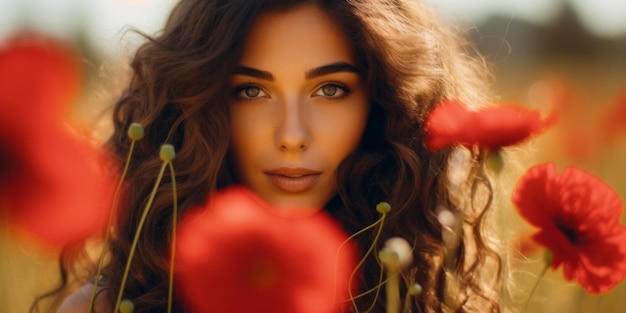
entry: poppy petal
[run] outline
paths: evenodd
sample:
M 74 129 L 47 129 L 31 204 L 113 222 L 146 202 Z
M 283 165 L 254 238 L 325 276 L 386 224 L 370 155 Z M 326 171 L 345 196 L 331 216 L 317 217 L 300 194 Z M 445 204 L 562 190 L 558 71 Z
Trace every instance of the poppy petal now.
M 530 168 L 519 181 L 514 191 L 512 199 L 519 214 L 528 222 L 532 225 L 539 227 L 552 225 L 554 217 L 558 213 L 560 204 L 559 200 L 560 187 L 557 182 L 559 182 L 555 167 L 553 163 L 550 163 Z
M 346 236 L 334 221 L 322 211 L 314 215 L 288 218 L 274 213 L 271 207 L 246 188 L 237 186 L 225 189 L 213 195 L 205 207 L 194 209 L 185 216 L 178 227 L 176 257 L 176 276 L 181 294 L 194 312 L 277 312 L 333 312 L 344 305 L 336 302 L 347 298 L 347 282 L 354 263 L 354 258 L 350 248 L 344 253 L 336 254 Z
M 70 106 L 77 97 L 82 83 L 81 79 L 82 75 L 80 59 L 72 47 L 62 43 L 54 38 L 48 37 L 34 33 L 21 33 L 12 37 L 0 46 L 0 111 L 15 119 L 23 120 L 32 119 L 35 114 L 51 119 L 60 117 Z
M 618 224 L 624 205 L 618 195 L 603 181 L 590 173 L 574 167 L 567 167 L 559 177 L 553 163 L 534 166 L 521 178 L 514 193 L 513 201 L 520 215 L 531 224 L 540 228 L 532 238 L 550 250 L 553 254 L 552 269 L 557 269 L 562 263 L 565 280 L 574 279 L 591 293 L 601 293 L 609 290 L 626 277 L 626 228 Z
M 30 33 L 23 33 L 13 37 L 0 47 L 0 208 L 18 229 L 23 230 L 48 246 L 55 247 L 89 236 L 101 230 L 110 211 L 110 201 L 115 180 L 112 175 L 104 173 L 110 164 L 102 168 L 106 158 L 85 139 L 78 137 L 66 124 L 61 115 L 78 95 L 81 84 L 80 62 L 76 53 L 70 48 L 52 38 Z
M 626 242 L 626 228 L 619 226 L 602 240 L 595 241 L 581 248 L 579 256 L 579 262 L 575 264 L 564 263 L 564 277 L 567 279 L 576 279 L 589 292 L 594 294 L 607 292 L 623 280 L 626 275 L 626 247 L 624 243 Z
M 544 120 L 538 111 L 532 111 L 516 106 L 504 106 L 488 108 L 477 111 L 469 111 L 459 100 L 448 100 L 435 107 L 426 119 L 425 128 L 427 136 L 426 145 L 431 151 L 458 144 L 470 147 L 476 145 L 494 149 L 519 143 L 532 135 L 537 134 L 553 124 L 557 119 L 555 110 Z

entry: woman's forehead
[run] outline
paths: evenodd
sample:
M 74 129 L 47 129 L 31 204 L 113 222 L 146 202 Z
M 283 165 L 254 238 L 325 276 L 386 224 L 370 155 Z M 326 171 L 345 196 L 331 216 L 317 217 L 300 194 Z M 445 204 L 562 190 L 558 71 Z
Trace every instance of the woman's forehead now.
M 246 36 L 244 52 L 240 64 L 268 70 L 278 65 L 285 67 L 290 66 L 312 68 L 325 64 L 339 62 L 354 63 L 353 49 L 351 43 L 340 27 L 333 22 L 330 16 L 316 6 L 307 5 L 297 7 L 291 10 L 278 12 L 266 11 L 260 13 L 254 20 Z

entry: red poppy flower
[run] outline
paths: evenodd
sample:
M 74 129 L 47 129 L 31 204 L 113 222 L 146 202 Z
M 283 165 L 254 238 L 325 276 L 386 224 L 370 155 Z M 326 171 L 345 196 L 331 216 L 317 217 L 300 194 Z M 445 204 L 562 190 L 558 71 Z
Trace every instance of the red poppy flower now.
M 450 100 L 440 104 L 432 110 L 425 122 L 426 140 L 427 147 L 432 151 L 456 144 L 467 146 L 477 145 L 489 148 L 498 148 L 516 144 L 526 139 L 530 136 L 541 132 L 556 121 L 556 114 L 551 114 L 544 120 L 538 111 L 532 111 L 521 107 L 511 106 L 504 106 L 488 108 L 477 111 L 469 111 L 459 100 Z
M 598 124 L 592 113 L 589 106 L 585 106 L 580 99 L 580 90 L 576 90 L 572 85 L 565 80 L 557 76 L 549 76 L 541 84 L 545 93 L 545 102 L 557 110 L 559 117 L 559 126 L 557 134 L 557 138 L 554 144 L 557 149 L 560 149 L 564 157 L 579 162 L 592 159 L 601 149 L 597 136 Z
M 619 135 L 623 134 L 626 129 L 626 90 L 625 88 L 613 104 L 603 111 L 600 117 L 600 141 L 606 144 L 610 144 L 614 142 Z
M 52 38 L 32 33 L 23 33 L 12 37 L 0 47 L 0 89 L 0 109 L 5 117 L 10 116 L 14 119 L 32 119 L 35 114 L 44 118 L 51 118 L 58 119 L 73 103 L 77 96 L 81 86 L 81 69 L 79 56 L 72 47 L 64 44 Z
M 178 226 L 175 271 L 179 290 L 193 312 L 221 312 L 314 313 L 335 312 L 346 303 L 348 280 L 354 265 L 353 248 L 338 249 L 347 237 L 330 217 L 321 211 L 309 216 L 289 217 L 277 215 L 271 207 L 246 188 L 236 186 L 216 193 L 205 207 L 188 213 Z
M 622 281 L 626 273 L 626 227 L 620 225 L 619 221 L 623 208 L 622 202 L 619 197 L 611 188 L 598 178 L 582 170 L 572 167 L 566 168 L 560 177 L 556 172 L 554 164 L 549 163 L 533 167 L 522 177 L 514 193 L 513 201 L 520 215 L 531 224 L 539 228 L 533 239 L 550 250 L 553 254 L 552 269 L 557 269 L 562 263 L 565 280 L 575 279 L 592 294 L 606 292 Z
M 72 97 L 76 97 L 80 80 L 77 57 L 65 47 L 49 39 L 28 34 L 16 37 L 0 49 L 0 212 L 12 222 L 46 244 L 56 247 L 92 234 L 103 226 L 108 215 L 114 182 L 109 175 L 105 175 L 103 165 L 106 159 L 83 138 L 77 137 L 60 118 L 59 110 L 68 106 Z

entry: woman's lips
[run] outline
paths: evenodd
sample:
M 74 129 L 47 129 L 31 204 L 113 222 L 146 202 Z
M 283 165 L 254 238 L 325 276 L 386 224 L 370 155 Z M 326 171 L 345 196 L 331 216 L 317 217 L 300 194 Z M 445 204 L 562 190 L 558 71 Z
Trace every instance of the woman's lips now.
M 265 172 L 265 173 L 271 183 L 278 188 L 286 192 L 293 193 L 297 193 L 304 192 L 312 188 L 319 180 L 321 172 L 302 168 L 278 168 Z

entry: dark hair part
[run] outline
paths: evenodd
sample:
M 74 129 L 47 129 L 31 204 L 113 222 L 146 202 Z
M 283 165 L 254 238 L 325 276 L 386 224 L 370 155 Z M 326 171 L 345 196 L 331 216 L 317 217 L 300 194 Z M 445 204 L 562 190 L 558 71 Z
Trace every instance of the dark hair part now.
M 453 191 L 448 177 L 452 148 L 431 152 L 424 145 L 424 120 L 429 111 L 444 98 L 457 98 L 472 104 L 485 103 L 485 66 L 464 41 L 437 21 L 431 11 L 419 3 L 395 0 L 264 0 L 182 0 L 174 9 L 162 33 L 154 37 L 146 36 L 147 42 L 138 49 L 132 63 L 133 75 L 128 88 L 116 104 L 114 114 L 114 132 L 107 144 L 122 165 L 130 145 L 126 132 L 132 122 L 139 122 L 145 126 L 145 138 L 137 142 L 124 187 L 124 200 L 119 212 L 110 252 L 110 259 L 104 271 L 106 288 L 116 295 L 134 233 L 162 163 L 159 154 L 159 146 L 165 142 L 174 145 L 177 152 L 175 167 L 180 214 L 204 201 L 209 193 L 234 183 L 228 164 L 229 136 L 229 80 L 242 54 L 246 32 L 255 15 L 262 10 L 286 10 L 302 4 L 318 5 L 353 41 L 358 66 L 366 70 L 366 84 L 371 97 L 371 113 L 360 148 L 342 163 L 338 171 L 339 192 L 326 208 L 348 232 L 353 233 L 375 222 L 380 216 L 374 208 L 379 201 L 388 201 L 392 208 L 383 229 L 383 240 L 395 236 L 403 237 L 414 244 L 414 265 L 403 273 L 406 282 L 418 282 L 424 290 L 414 301 L 413 312 L 441 312 L 446 305 L 452 311 L 500 312 L 497 296 L 501 259 L 489 242 L 484 221 L 491 202 L 491 186 L 482 168 L 484 152 L 480 150 L 462 150 L 468 155 L 467 178 Z M 171 180 L 165 177 L 158 191 L 142 232 L 125 290 L 125 297 L 133 300 L 136 312 L 158 312 L 165 311 L 172 199 Z M 463 219 L 457 249 L 446 245 L 442 235 L 446 230 L 438 220 L 438 208 L 442 206 Z M 369 257 L 358 283 L 363 292 L 378 284 L 380 266 L 374 257 Z M 374 238 L 374 231 L 357 237 L 356 242 L 361 251 L 365 251 Z M 355 300 L 360 310 L 366 309 L 374 301 L 372 292 Z M 452 263 L 445 263 L 446 253 L 454 253 L 456 257 Z M 486 279 L 483 275 L 494 265 L 491 279 Z M 176 312 L 184 312 L 183 304 L 175 302 Z M 377 303 L 378 308 L 384 308 L 384 296 Z

